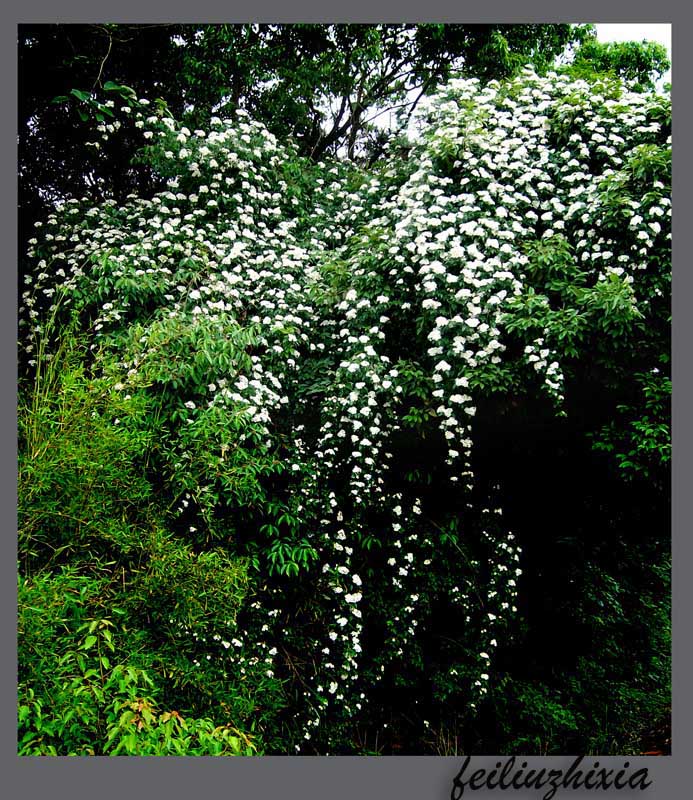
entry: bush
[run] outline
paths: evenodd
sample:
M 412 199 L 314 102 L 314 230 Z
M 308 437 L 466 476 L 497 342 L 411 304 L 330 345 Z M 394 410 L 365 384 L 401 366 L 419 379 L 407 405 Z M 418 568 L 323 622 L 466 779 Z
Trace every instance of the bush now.
M 635 634 L 613 604 L 603 613 L 619 637 L 595 636 L 596 651 L 578 649 L 580 626 L 599 626 L 599 613 L 587 602 L 582 621 L 571 612 L 579 598 L 567 566 L 554 581 L 547 574 L 561 548 L 582 553 L 582 578 L 599 595 L 614 581 L 631 598 L 627 620 L 641 612 L 638 570 L 592 569 L 581 547 L 606 560 L 614 540 L 643 554 L 650 520 L 656 564 L 666 548 L 660 515 L 667 502 L 668 436 L 667 410 L 670 255 L 670 121 L 668 99 L 652 93 L 634 93 L 612 78 L 591 82 L 526 72 L 510 82 L 452 81 L 420 112 L 421 137 L 395 148 L 370 170 L 337 162 L 310 166 L 242 111 L 195 132 L 143 101 L 132 102 L 121 129 L 144 137 L 142 156 L 168 186 L 150 199 L 133 197 L 91 208 L 74 200 L 50 219 L 29 254 L 37 263 L 35 284 L 23 298 L 28 332 L 52 309 L 58 288 L 66 315 L 91 335 L 87 352 L 96 385 L 108 380 L 108 428 L 91 427 L 77 459 L 123 471 L 119 446 L 145 471 L 112 476 L 114 495 L 93 477 L 105 511 L 71 535 L 49 516 L 58 483 L 45 483 L 44 511 L 23 517 L 23 551 L 44 562 L 53 540 L 73 550 L 87 541 L 102 558 L 129 559 L 131 612 L 146 637 L 166 699 L 209 714 L 217 702 L 234 727 L 256 725 L 271 752 L 353 752 L 388 724 L 382 746 L 394 751 L 431 746 L 429 726 L 445 732 L 453 710 L 471 748 L 492 740 L 483 717 L 496 701 L 511 714 L 505 746 L 554 748 L 534 732 L 547 725 L 556 744 L 589 739 L 590 716 L 575 697 L 598 676 L 592 663 Z M 506 675 L 502 658 L 516 646 L 525 655 L 545 628 L 537 607 L 564 613 L 563 637 L 585 661 L 573 685 L 555 653 L 543 650 L 537 676 Z M 151 502 L 170 535 L 112 530 L 124 489 L 138 511 Z M 639 664 L 666 644 L 649 626 Z M 80 471 L 51 467 L 44 472 L 78 487 Z M 650 504 L 652 515 L 633 525 L 629 508 Z M 615 682 L 639 692 L 638 675 L 626 670 Z M 629 469 L 650 480 L 648 486 L 628 484 L 621 473 Z M 69 404 L 80 409 L 81 387 Z M 662 593 L 652 606 L 662 616 Z M 522 617 L 530 633 L 523 645 Z
M 22 582 L 19 586 L 21 663 L 18 710 L 19 730 L 19 755 L 248 755 L 256 753 L 256 747 L 246 735 L 229 725 L 217 726 L 209 719 L 184 718 L 178 711 L 158 712 L 154 698 L 160 694 L 148 672 L 126 663 L 111 663 L 118 656 L 116 642 L 123 634 L 121 617 L 119 626 L 109 619 L 99 618 L 77 625 L 80 616 L 91 613 L 86 603 L 101 589 L 97 582 L 66 569 L 57 575 L 43 574 L 34 583 Z M 37 601 L 43 614 L 37 615 Z
M 216 667 L 199 670 L 200 647 L 220 641 L 219 630 L 231 639 L 237 634 L 237 614 L 247 590 L 247 564 L 222 552 L 195 553 L 187 544 L 161 529 L 167 512 L 157 497 L 147 468 L 155 450 L 156 413 L 145 394 L 122 395 L 109 368 L 96 378 L 87 364 L 87 350 L 70 329 L 58 336 L 52 359 L 40 345 L 40 362 L 33 381 L 24 383 L 20 408 L 19 513 L 19 751 L 21 755 L 166 754 L 234 755 L 256 753 L 257 744 L 230 722 L 250 718 L 257 687 L 241 675 L 232 682 L 218 653 Z M 158 701 L 162 697 L 179 710 L 159 712 Z M 185 693 L 169 689 L 180 684 L 189 686 Z M 212 723 L 212 715 L 225 718 L 223 724 Z M 211 716 L 199 717 L 201 708 Z

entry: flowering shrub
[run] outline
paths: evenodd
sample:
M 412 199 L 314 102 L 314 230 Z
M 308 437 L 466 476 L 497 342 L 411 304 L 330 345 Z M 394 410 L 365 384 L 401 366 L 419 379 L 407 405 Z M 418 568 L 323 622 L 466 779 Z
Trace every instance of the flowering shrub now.
M 168 183 L 156 196 L 92 206 L 70 200 L 40 228 L 29 255 L 38 265 L 23 298 L 24 343 L 30 366 L 35 366 L 34 341 L 50 311 L 78 321 L 91 337 L 90 370 L 109 372 L 121 396 L 155 404 L 157 437 L 148 459 L 161 497 L 171 510 L 166 524 L 198 553 L 226 552 L 251 563 L 253 591 L 238 615 L 239 632 L 229 643 L 220 617 L 217 628 L 178 621 L 180 638 L 222 643 L 221 657 L 204 666 L 189 650 L 190 670 L 204 670 L 209 682 L 253 672 L 259 708 L 281 680 L 287 712 L 263 723 L 263 734 L 292 752 L 349 752 L 358 725 L 390 720 L 392 695 L 406 690 L 409 719 L 421 737 L 434 710 L 453 703 L 461 721 L 473 718 L 493 684 L 494 652 L 515 627 L 523 548 L 504 522 L 501 490 L 475 476 L 475 420 L 489 398 L 544 403 L 558 416 L 569 414 L 571 387 L 591 368 L 608 388 L 638 359 L 640 375 L 665 370 L 669 268 L 669 106 L 661 95 L 631 93 L 617 81 L 584 82 L 526 72 L 513 82 L 452 81 L 420 111 L 420 138 L 396 146 L 370 171 L 336 161 L 311 165 L 242 112 L 193 132 L 141 99 L 121 108 L 121 121 L 99 126 L 101 138 L 140 130 L 143 157 Z M 266 690 L 257 675 L 260 667 L 270 681 Z M 655 454 L 666 462 L 665 444 Z

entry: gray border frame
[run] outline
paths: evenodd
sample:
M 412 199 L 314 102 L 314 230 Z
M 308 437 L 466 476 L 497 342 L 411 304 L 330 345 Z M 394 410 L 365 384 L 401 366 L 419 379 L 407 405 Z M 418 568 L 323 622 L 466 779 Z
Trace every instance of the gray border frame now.
M 693 671 L 692 644 L 686 623 L 693 593 L 693 582 L 686 579 L 693 549 L 690 537 L 693 427 L 685 410 L 693 405 L 689 348 L 693 328 L 686 306 L 693 296 L 693 276 L 686 263 L 686 221 L 691 213 L 692 162 L 690 152 L 683 147 L 693 132 L 690 103 L 686 103 L 685 78 L 691 74 L 691 47 L 684 44 L 684 34 L 691 31 L 691 10 L 672 0 L 611 0 L 583 0 L 576 8 L 558 7 L 555 0 L 526 0 L 520 5 L 510 0 L 490 0 L 471 8 L 457 0 L 351 0 L 347 7 L 329 8 L 315 0 L 263 0 L 230 4 L 221 0 L 198 0 L 193 7 L 180 0 L 160 0 L 147 6 L 132 0 L 120 0 L 117 6 L 86 0 L 28 0 L 2 9 L 2 73 L 6 79 L 6 119 L 14 119 L 17 97 L 16 25 L 23 22 L 154 22 L 158 21 L 213 22 L 365 22 L 388 21 L 515 22 L 672 22 L 674 119 L 673 318 L 673 523 L 674 670 L 673 755 L 665 758 L 630 758 L 631 769 L 647 767 L 654 785 L 643 795 L 649 798 L 682 798 L 689 779 L 686 761 L 691 748 L 693 693 L 684 675 Z M 0 318 L 3 367 L 7 376 L 2 393 L 2 508 L 1 613 L 4 647 L 0 699 L 0 749 L 4 780 L 12 797 L 106 798 L 165 796 L 170 799 L 197 796 L 350 800 L 389 797 L 412 800 L 447 799 L 463 759 L 451 757 L 267 757 L 252 759 L 175 758 L 159 759 L 19 759 L 16 754 L 16 513 L 16 129 L 13 123 L 2 125 L 2 225 L 6 243 Z M 573 759 L 568 757 L 526 758 L 531 767 L 566 768 Z M 498 756 L 474 757 L 473 767 L 492 767 Z M 601 765 L 620 770 L 624 757 L 599 758 Z M 507 796 L 540 799 L 544 792 L 522 790 Z M 592 797 L 595 793 L 563 791 L 558 797 Z M 502 797 L 501 791 L 483 791 L 484 796 Z M 623 790 L 619 795 L 629 797 L 635 793 Z

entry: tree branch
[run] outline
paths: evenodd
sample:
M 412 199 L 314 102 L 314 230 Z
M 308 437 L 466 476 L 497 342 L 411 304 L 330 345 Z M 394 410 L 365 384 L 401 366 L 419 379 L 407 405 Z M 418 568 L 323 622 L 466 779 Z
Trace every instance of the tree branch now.
M 102 72 L 105 64 L 111 52 L 113 42 L 113 38 L 111 32 L 107 31 L 109 39 L 108 48 L 106 53 L 104 57 L 101 62 L 97 76 L 92 88 L 92 90 L 96 88 L 97 84 L 100 84 Z

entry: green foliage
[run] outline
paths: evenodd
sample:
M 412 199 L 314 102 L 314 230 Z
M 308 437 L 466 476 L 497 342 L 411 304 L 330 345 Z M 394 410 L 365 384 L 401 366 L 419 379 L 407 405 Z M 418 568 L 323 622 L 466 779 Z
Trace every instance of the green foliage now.
M 495 709 L 499 716 L 500 726 L 508 737 L 512 737 L 515 732 L 504 720 L 520 720 L 520 725 L 514 724 L 513 729 L 523 732 L 505 744 L 508 752 L 523 754 L 551 755 L 558 751 L 554 749 L 559 742 L 562 747 L 564 742 L 569 741 L 584 723 L 567 705 L 562 693 L 542 683 L 527 683 L 503 678 L 495 689 L 498 698 L 495 705 Z
M 617 76 L 633 84 L 638 92 L 654 88 L 656 82 L 671 66 L 665 46 L 654 42 L 600 42 L 593 38 L 585 38 L 576 51 L 568 71 L 575 77 L 589 77 L 605 74 Z
M 584 651 L 575 653 L 564 667 L 555 665 L 549 671 L 528 650 L 529 663 L 520 671 L 508 669 L 493 686 L 484 713 L 485 723 L 494 728 L 493 745 L 500 751 L 527 754 L 558 755 L 568 750 L 598 755 L 639 754 L 643 749 L 643 734 L 655 730 L 669 713 L 671 685 L 671 629 L 669 587 L 670 564 L 666 555 L 656 555 L 658 547 L 651 543 L 644 544 L 640 553 L 634 555 L 624 541 L 611 541 L 608 546 L 615 551 L 609 559 L 597 551 L 569 571 L 569 581 L 577 586 L 577 595 L 572 608 L 561 609 L 561 623 L 566 626 L 574 616 L 588 635 Z M 622 658 L 625 648 L 629 654 L 629 659 Z
M 276 136 L 296 138 L 302 152 L 317 159 L 344 146 L 350 158 L 358 152 L 358 143 L 379 155 L 383 143 L 370 121 L 391 108 L 408 117 L 416 103 L 410 97 L 429 94 L 456 73 L 488 79 L 510 77 L 528 62 L 544 68 L 573 41 L 581 41 L 589 26 L 549 25 L 300 25 L 209 26 L 181 31 L 185 79 L 194 94 L 196 104 L 206 109 L 220 102 L 230 111 L 242 103 L 252 117 L 266 124 Z M 335 110 L 327 115 L 326 104 Z
M 49 352 L 48 332 L 36 345 L 38 367 L 32 383 L 20 387 L 18 492 L 21 499 L 18 518 L 20 551 L 28 566 L 35 560 L 44 564 L 85 549 L 98 553 L 107 548 L 129 549 L 132 523 L 145 512 L 151 498 L 151 486 L 142 474 L 153 436 L 151 406 L 143 396 L 125 396 L 116 391 L 110 379 L 91 374 L 86 364 L 86 347 L 68 327 L 54 352 Z
M 95 581 L 70 569 L 64 569 L 58 574 L 42 573 L 32 581 L 20 581 L 18 596 L 20 605 L 20 679 L 18 708 L 19 756 L 52 755 L 252 755 L 257 748 L 246 735 L 229 725 L 215 726 L 211 719 L 183 717 L 178 711 L 159 712 L 154 698 L 161 693 L 148 672 L 131 664 L 116 662 L 122 652 L 116 643 L 124 637 L 123 609 L 112 608 L 112 613 L 119 615 L 118 624 L 99 616 L 79 625 L 80 618 L 89 617 L 102 602 L 96 593 L 104 588 Z M 46 638 L 52 626 L 54 637 Z
M 641 477 L 645 479 L 662 481 L 662 474 L 666 477 L 671 459 L 670 402 L 672 388 L 670 379 L 656 368 L 651 373 L 639 373 L 634 375 L 640 396 L 640 403 L 620 404 L 617 408 L 620 420 L 611 422 L 594 435 L 593 447 L 597 450 L 614 454 L 625 478 Z
M 48 326 L 36 345 L 37 370 L 21 387 L 20 423 L 19 498 L 19 754 L 24 755 L 250 755 L 258 746 L 230 720 L 244 720 L 252 712 L 259 687 L 250 672 L 231 678 L 220 654 L 237 634 L 237 615 L 249 588 L 246 563 L 223 550 L 194 551 L 185 541 L 160 529 L 165 509 L 156 506 L 150 471 L 155 464 L 155 430 L 160 418 L 142 391 L 127 396 L 116 384 L 112 363 L 98 378 L 91 373 L 87 351 L 69 326 L 55 337 L 55 327 Z M 207 641 L 215 644 L 216 664 L 199 669 Z M 162 697 L 171 698 L 178 710 L 160 712 Z

